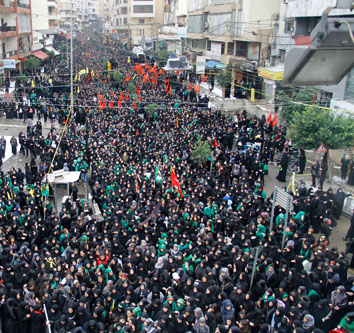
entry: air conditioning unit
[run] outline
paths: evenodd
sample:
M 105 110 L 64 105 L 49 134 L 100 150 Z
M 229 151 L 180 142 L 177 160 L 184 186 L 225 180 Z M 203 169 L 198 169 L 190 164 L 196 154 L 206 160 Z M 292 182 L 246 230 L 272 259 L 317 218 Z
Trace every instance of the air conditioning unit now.
M 273 14 L 272 17 L 273 20 L 278 21 L 280 18 L 280 14 L 276 13 L 277 14 Z

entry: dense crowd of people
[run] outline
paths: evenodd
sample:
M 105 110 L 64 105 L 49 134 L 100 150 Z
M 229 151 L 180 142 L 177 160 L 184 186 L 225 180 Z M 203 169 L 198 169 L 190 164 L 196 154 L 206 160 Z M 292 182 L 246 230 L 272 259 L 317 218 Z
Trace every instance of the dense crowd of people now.
M 32 78 L 17 83 L 16 100 L 1 104 L 29 122 L 26 133 L 19 134 L 20 152 L 30 159 L 23 171 L 13 169 L 0 175 L 0 234 L 1 250 L 0 316 L 2 333 L 44 332 L 48 325 L 54 333 L 71 332 L 198 332 L 328 332 L 332 329 L 354 332 L 354 278 L 347 275 L 348 264 L 345 253 L 330 245 L 330 235 L 342 213 L 345 196 L 341 190 L 336 193 L 302 185 L 293 194 L 294 206 L 285 229 L 285 210 L 276 205 L 273 231 L 269 232 L 272 203 L 271 194 L 263 191 L 269 161 L 273 161 L 278 152 L 287 157 L 286 128 L 269 124 L 266 119 L 249 116 L 246 111 L 230 116 L 209 110 L 207 98 L 200 98 L 188 84 L 188 76 L 183 73 L 168 74 L 153 64 L 134 64 L 128 62 L 123 50 L 110 41 L 82 33 L 75 40 L 75 81 L 74 112 L 70 113 L 70 79 L 64 58 L 54 59 Z M 58 213 L 48 198 L 51 190 L 45 182 L 45 173 L 58 169 L 81 171 L 81 181 L 89 186 L 93 201 L 100 207 L 101 215 L 95 215 L 91 204 L 79 196 L 77 183 L 70 186 L 71 195 Z M 63 136 L 53 125 L 47 136 L 42 133 L 42 118 L 44 122 L 56 119 L 66 127 Z M 104 60 L 116 59 L 121 77 L 118 81 L 108 71 Z M 208 158 L 196 154 L 196 147 L 212 152 Z M 181 186 L 171 186 L 171 168 L 176 176 L 173 181 Z M 279 180 L 286 176 L 283 171 L 282 158 Z

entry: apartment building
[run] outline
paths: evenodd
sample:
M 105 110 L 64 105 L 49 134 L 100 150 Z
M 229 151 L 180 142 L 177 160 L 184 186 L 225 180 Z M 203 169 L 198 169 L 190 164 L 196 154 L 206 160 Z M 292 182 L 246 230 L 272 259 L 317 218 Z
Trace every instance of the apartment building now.
M 31 7 L 31 0 L 19 0 L 15 1 L 7 0 L 0 0 L 0 16 L 1 28 L 0 37 L 1 41 L 0 64 L 0 72 L 7 68 L 10 69 L 16 67 L 18 68 L 21 61 L 31 54 L 32 50 L 32 30 Z M 6 60 L 11 60 L 10 62 Z
M 78 19 L 78 13 L 82 13 L 77 9 L 81 8 L 81 1 L 67 0 L 59 0 L 59 10 L 60 24 L 60 28 L 66 30 L 70 29 L 71 23 L 71 15 L 72 17 L 73 27 L 78 27 L 78 22 L 80 22 L 80 19 Z
M 117 31 L 119 40 L 127 41 L 131 47 L 135 45 L 145 45 L 148 40 L 150 42 L 157 39 L 159 27 L 163 25 L 165 0 L 113 0 L 111 24 L 112 30 Z
M 206 61 L 206 71 L 224 70 L 224 63 L 232 70 L 233 84 L 241 83 L 254 87 L 258 90 L 261 89 L 262 81 L 259 77 L 257 71 L 258 66 L 263 65 L 265 61 L 269 59 L 269 42 L 272 35 L 274 25 L 279 21 L 280 4 L 281 0 L 264 0 L 260 1 L 254 0 L 198 0 L 188 2 L 187 37 L 184 41 L 183 52 L 189 55 L 191 63 L 197 63 L 197 57 L 204 57 Z

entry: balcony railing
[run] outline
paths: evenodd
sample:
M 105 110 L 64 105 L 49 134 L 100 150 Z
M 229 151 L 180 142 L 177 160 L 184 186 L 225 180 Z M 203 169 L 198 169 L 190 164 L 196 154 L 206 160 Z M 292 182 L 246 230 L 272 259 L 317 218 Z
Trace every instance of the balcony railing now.
M 29 9 L 30 7 L 30 5 L 28 4 L 23 3 L 19 1 L 17 1 L 17 7 L 22 8 Z
M 0 5 L 8 8 L 14 8 L 14 1 L 6 0 L 0 0 Z
M 3 53 L 2 54 L 3 59 L 9 58 L 13 56 L 16 56 L 17 55 L 17 51 L 15 50 L 16 51 L 11 51 Z
M 10 31 L 16 32 L 16 26 L 1 26 L 0 29 L 1 32 L 12 32 Z

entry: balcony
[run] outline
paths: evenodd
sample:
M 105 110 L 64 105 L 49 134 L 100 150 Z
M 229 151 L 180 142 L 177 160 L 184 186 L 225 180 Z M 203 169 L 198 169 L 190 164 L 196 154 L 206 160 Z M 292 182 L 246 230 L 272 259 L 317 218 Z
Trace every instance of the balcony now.
M 0 12 L 15 12 L 16 10 L 15 3 L 14 1 L 6 0 L 0 0 Z
M 2 54 L 3 59 L 12 58 L 10 57 L 17 56 L 17 52 L 15 49 L 14 51 L 4 52 Z
M 28 9 L 30 8 L 30 4 L 29 3 L 25 3 L 21 2 L 18 0 L 17 3 L 17 7 L 19 8 Z
M 1 27 L 0 28 L 0 34 L 1 38 L 5 38 L 16 37 L 17 33 L 16 30 L 16 26 L 3 26 Z

